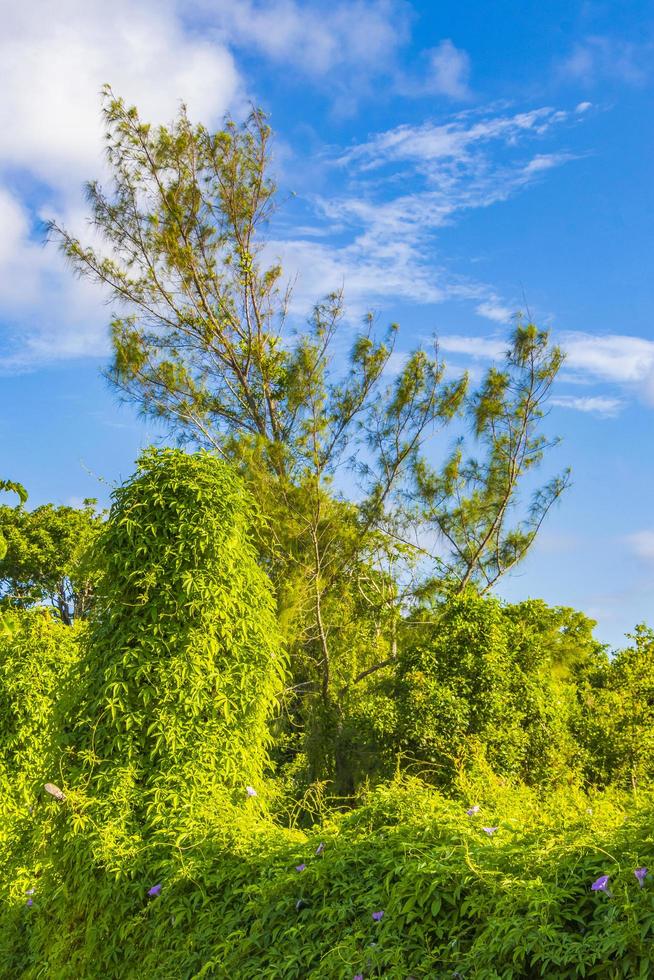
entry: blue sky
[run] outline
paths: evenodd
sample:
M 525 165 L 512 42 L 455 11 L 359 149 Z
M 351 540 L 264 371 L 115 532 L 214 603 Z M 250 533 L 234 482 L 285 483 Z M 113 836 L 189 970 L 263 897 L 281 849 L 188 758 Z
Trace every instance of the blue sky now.
M 154 122 L 168 122 L 182 98 L 195 120 L 218 125 L 226 111 L 240 118 L 251 101 L 268 111 L 276 136 L 274 164 L 284 203 L 272 229 L 271 253 L 282 258 L 289 279 L 297 277 L 292 312 L 301 319 L 322 294 L 343 285 L 352 331 L 368 307 L 377 311 L 381 325 L 398 320 L 403 351 L 436 333 L 448 364 L 480 374 L 504 347 L 514 312 L 527 309 L 568 352 L 546 425 L 564 438 L 546 474 L 571 464 L 575 484 L 550 518 L 528 560 L 498 591 L 512 600 L 532 595 L 579 608 L 598 620 L 598 637 L 616 646 L 638 621 L 654 622 L 654 517 L 650 504 L 654 482 L 654 281 L 651 268 L 654 203 L 654 11 L 645 2 L 410 2 L 403 0 L 336 2 L 187 0 L 183 2 L 61 0 L 55 22 L 49 2 L 32 0 L 21 8 L 0 0 L 0 375 L 3 475 L 25 483 L 32 504 L 108 498 L 112 485 L 128 476 L 140 447 L 162 437 L 130 408 L 119 406 L 99 374 L 107 359 L 107 307 L 91 287 L 73 279 L 53 248 L 43 246 L 42 221 L 54 215 L 81 232 L 86 227 L 82 181 L 103 174 L 98 92 L 105 81 Z

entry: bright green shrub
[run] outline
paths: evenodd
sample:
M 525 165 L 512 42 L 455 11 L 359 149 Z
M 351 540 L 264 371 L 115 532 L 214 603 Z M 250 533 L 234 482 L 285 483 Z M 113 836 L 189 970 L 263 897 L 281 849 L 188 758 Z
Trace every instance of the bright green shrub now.
M 234 978 L 238 980 L 351 980 L 356 974 L 396 980 L 462 977 L 495 980 L 561 977 L 646 978 L 653 972 L 654 888 L 650 875 L 640 885 L 633 871 L 654 864 L 653 797 L 645 791 L 636 799 L 610 792 L 586 797 L 575 784 L 547 795 L 493 773 L 502 767 L 512 776 L 542 756 L 540 781 L 558 771 L 547 742 L 564 758 L 567 704 L 547 703 L 568 688 L 574 657 L 553 658 L 551 629 L 541 629 L 533 607 L 523 617 L 492 602 L 466 597 L 449 604 L 436 631 L 403 647 L 397 684 L 422 667 L 433 683 L 398 699 L 397 714 L 384 710 L 380 685 L 367 724 L 396 733 L 401 711 L 414 710 L 410 736 L 444 762 L 471 746 L 484 749 L 474 767 L 453 767 L 447 796 L 415 779 L 378 787 L 348 814 L 329 813 L 315 800 L 322 823 L 306 833 L 278 827 L 266 813 L 267 726 L 283 671 L 269 589 L 249 543 L 249 525 L 256 518 L 234 473 L 207 454 L 146 453 L 135 479 L 119 490 L 96 556 L 103 572 L 99 596 L 78 666 L 72 653 L 60 676 L 43 675 L 48 705 L 24 715 L 23 729 L 46 740 L 33 759 L 12 754 L 13 765 L 61 785 L 64 802 L 32 792 L 33 810 L 6 839 L 0 931 L 0 977 L 63 980 Z M 438 733 L 436 705 L 440 705 L 452 750 Z M 50 641 L 47 629 L 31 647 L 34 655 Z M 608 891 L 590 888 L 606 874 Z M 433 727 L 420 730 L 419 712 Z
M 78 719 L 71 735 L 71 768 L 91 775 L 96 794 L 113 796 L 117 782 L 131 787 L 142 802 L 169 794 L 200 787 L 205 794 L 214 785 L 240 787 L 259 780 L 266 765 L 267 723 L 282 681 L 284 662 L 280 651 L 271 589 L 250 542 L 250 529 L 256 517 L 251 501 L 231 469 L 209 454 L 149 450 L 140 458 L 136 477 L 116 491 L 109 518 L 96 547 L 102 576 L 98 589 L 98 607 L 90 625 L 86 655 L 81 666 L 78 701 L 69 707 Z
M 45 757 L 52 754 L 55 731 L 54 706 L 60 697 L 70 668 L 79 660 L 80 639 L 85 632 L 82 624 L 67 629 L 47 608 L 4 613 L 3 627 L 0 631 L 0 772 L 13 786 L 12 796 L 22 797 L 27 806 L 33 798 L 35 781 L 41 776 Z M 3 784 L 3 799 L 6 794 Z
M 84 627 L 78 624 L 71 628 L 63 626 L 50 610 L 36 609 L 27 611 L 5 613 L 0 634 L 0 793 L 2 817 L 0 821 L 0 881 L 10 852 L 19 836 L 30 823 L 30 811 L 43 787 L 43 774 L 48 771 L 50 780 L 57 778 L 57 723 L 54 710 L 63 690 L 68 672 L 78 663 Z
M 18 977 L 13 955 L 3 955 L 3 942 L 20 940 L 13 931 L 3 927 L 3 907 L 8 895 L 24 892 L 30 885 L 33 872 L 39 861 L 39 847 L 35 846 L 35 814 L 45 781 L 58 781 L 58 719 L 55 711 L 69 675 L 79 661 L 84 625 L 64 626 L 50 610 L 36 609 L 4 614 L 0 640 L 0 976 Z
M 560 792 L 546 802 L 524 788 L 517 796 L 498 787 L 487 805 L 475 798 L 462 804 L 416 782 L 378 788 L 357 811 L 327 818 L 320 831 L 303 834 L 280 830 L 261 817 L 252 801 L 225 807 L 219 822 L 209 808 L 194 814 L 195 829 L 178 850 L 171 849 L 161 878 L 126 880 L 95 872 L 87 890 L 69 880 L 52 893 L 38 881 L 33 908 L 15 910 L 35 951 L 12 976 L 85 978 L 157 976 L 158 980 L 198 977 L 275 980 L 352 980 L 355 974 L 392 980 L 450 978 L 457 974 L 479 980 L 589 977 L 649 977 L 653 968 L 654 883 L 648 875 L 641 889 L 633 871 L 654 862 L 651 797 L 626 813 L 619 800 Z M 602 875 L 609 875 L 609 894 L 590 887 Z M 145 890 L 155 880 L 164 882 L 159 896 L 149 899 Z M 465 813 L 472 802 L 480 804 L 478 813 Z M 482 828 L 498 827 L 492 835 Z
M 258 566 L 249 533 L 257 517 L 242 485 L 231 469 L 207 453 L 188 455 L 176 450 L 150 451 L 141 456 L 136 477 L 115 492 L 110 516 L 97 541 L 96 560 L 101 576 L 80 664 L 70 678 L 58 712 L 60 754 L 55 778 L 43 768 L 41 780 L 52 779 L 67 796 L 63 805 L 42 794 L 34 810 L 32 837 L 14 857 L 15 868 L 23 867 L 12 889 L 15 901 L 28 875 L 38 876 L 39 888 L 71 915 L 61 935 L 61 964 L 73 955 L 64 938 L 78 915 L 85 921 L 97 905 L 109 900 L 116 885 L 142 894 L 144 880 L 183 873 L 171 856 L 212 835 L 231 810 L 231 799 L 246 800 L 247 786 L 261 787 L 267 763 L 268 722 L 283 680 L 284 669 L 269 582 Z M 25 956 L 34 965 L 54 939 L 44 922 Z

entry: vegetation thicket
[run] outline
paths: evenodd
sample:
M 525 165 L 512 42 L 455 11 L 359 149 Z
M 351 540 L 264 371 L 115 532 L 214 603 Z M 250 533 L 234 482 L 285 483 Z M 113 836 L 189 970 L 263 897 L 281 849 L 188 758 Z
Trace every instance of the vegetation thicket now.
M 544 520 L 569 484 L 568 470 L 538 485 L 535 473 L 557 441 L 547 430 L 546 404 L 564 356 L 536 326 L 518 321 L 502 363 L 490 368 L 475 391 L 466 377 L 450 378 L 436 349 L 410 351 L 389 383 L 397 327 L 380 340 L 369 316 L 344 355 L 342 296 L 319 301 L 307 328 L 290 334 L 280 268 L 264 265 L 258 233 L 273 212 L 268 129 L 261 112 L 216 133 L 192 125 L 183 109 L 173 126 L 153 129 L 107 90 L 105 108 L 112 187 L 89 186 L 97 243 L 91 248 L 53 224 L 51 230 L 78 272 L 110 288 L 114 302 L 112 383 L 191 449 L 148 449 L 104 516 L 92 507 L 25 509 L 25 490 L 8 480 L 0 488 L 19 494 L 18 507 L 0 507 L 0 976 L 10 978 L 262 978 L 331 980 L 562 977 L 645 978 L 654 974 L 654 824 L 654 632 L 638 625 L 631 646 L 612 655 L 593 636 L 594 623 L 580 612 L 532 599 L 508 605 L 492 594 L 497 582 L 526 556 Z

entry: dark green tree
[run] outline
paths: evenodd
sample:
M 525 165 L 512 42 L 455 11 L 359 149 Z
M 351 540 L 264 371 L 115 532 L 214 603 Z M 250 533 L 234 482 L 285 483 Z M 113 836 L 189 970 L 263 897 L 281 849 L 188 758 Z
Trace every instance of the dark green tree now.
M 65 626 L 88 615 L 92 599 L 94 573 L 89 558 L 89 550 L 102 523 L 102 516 L 95 511 L 95 500 L 88 499 L 82 508 L 47 504 L 28 511 L 23 508 L 0 507 L 0 533 L 5 543 L 5 553 L 0 562 L 0 588 L 6 605 L 16 608 L 25 608 L 38 604 L 51 604 Z
M 463 593 L 433 603 L 410 616 L 402 623 L 399 655 L 393 670 L 380 680 L 369 674 L 357 692 L 349 692 L 347 733 L 355 771 L 361 777 L 390 777 L 399 767 L 420 774 L 436 784 L 451 786 L 461 773 L 481 759 L 497 774 L 543 787 L 575 781 L 581 784 L 586 776 L 584 743 L 578 737 L 578 694 L 582 680 L 602 670 L 608 662 L 605 648 L 592 636 L 593 621 L 571 609 L 550 607 L 538 600 L 506 605 L 494 597 L 481 597 L 470 588 Z
M 0 491 L 4 491 L 13 492 L 17 494 L 19 498 L 19 502 L 21 506 L 27 501 L 28 497 L 26 490 L 22 485 L 14 481 L 8 480 L 2 480 L 0 483 Z M 0 534 L 0 560 L 6 555 L 7 545 L 5 540 Z
M 577 737 L 587 752 L 586 766 L 589 781 L 601 785 L 617 785 L 626 789 L 635 790 L 651 784 L 654 777 L 654 630 L 641 623 L 629 638 L 634 641 L 632 645 L 617 652 L 611 660 L 599 665 L 595 671 L 587 673 L 579 687 L 580 711 L 577 723 Z

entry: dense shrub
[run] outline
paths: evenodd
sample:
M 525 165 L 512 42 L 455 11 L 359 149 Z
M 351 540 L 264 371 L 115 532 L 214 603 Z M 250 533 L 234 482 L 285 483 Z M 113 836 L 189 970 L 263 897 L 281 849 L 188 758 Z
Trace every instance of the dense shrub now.
M 4 614 L 0 631 L 0 833 L 0 887 L 10 855 L 20 851 L 23 839 L 32 822 L 30 811 L 42 789 L 44 772 L 50 773 L 47 778 L 58 778 L 57 762 L 58 758 L 57 741 L 59 720 L 56 716 L 56 706 L 61 697 L 69 671 L 75 668 L 80 656 L 80 641 L 84 631 L 84 626 L 65 627 L 50 610 L 36 609 Z
M 55 706 L 62 694 L 69 669 L 79 660 L 80 640 L 84 633 L 84 626 L 78 623 L 73 629 L 65 628 L 49 609 L 36 609 L 4 614 L 0 632 L 0 777 L 8 782 L 2 786 L 4 800 L 11 785 L 11 796 L 22 796 L 26 803 L 33 796 L 35 780 L 41 775 L 44 757 L 52 755 L 56 732 Z
M 398 663 L 379 680 L 373 677 L 365 690 L 351 694 L 346 732 L 359 757 L 371 764 L 367 772 L 388 778 L 399 765 L 421 772 L 439 785 L 450 785 L 459 769 L 482 752 L 497 773 L 544 787 L 573 778 L 584 779 L 585 750 L 575 737 L 579 712 L 578 683 L 608 663 L 603 647 L 592 636 L 593 622 L 570 609 L 551 609 L 538 600 L 508 606 L 495 598 L 482 598 L 471 591 L 424 610 L 404 623 Z
M 70 739 L 71 770 L 88 772 L 99 795 L 114 794 L 117 781 L 129 784 L 137 794 L 177 793 L 181 787 L 239 786 L 259 781 L 266 764 L 267 723 L 284 676 L 270 584 L 257 564 L 249 533 L 257 515 L 239 480 L 227 466 L 209 454 L 163 450 L 143 454 L 136 477 L 115 492 L 111 513 L 95 550 L 101 570 L 97 608 L 91 622 L 77 690 L 69 709 L 78 718 Z
M 654 632 L 644 626 L 638 626 L 632 638 L 635 644 L 618 652 L 613 659 L 591 674 L 579 686 L 580 709 L 574 734 L 586 751 L 586 768 L 589 781 L 599 785 L 614 785 L 635 790 L 644 785 L 651 784 L 654 777 Z
M 463 803 L 449 800 L 416 782 L 378 789 L 361 808 L 344 816 L 327 816 L 321 828 L 307 835 L 278 829 L 258 813 L 256 799 L 223 808 L 220 821 L 209 809 L 194 813 L 194 831 L 154 870 L 123 879 L 96 868 L 87 887 L 56 886 L 50 876 L 37 880 L 31 909 L 17 895 L 5 920 L 31 950 L 8 976 L 78 978 L 157 976 L 158 980 L 209 977 L 352 980 L 355 975 L 399 980 L 461 976 L 486 980 L 538 977 L 648 977 L 654 967 L 651 951 L 654 928 L 654 884 L 647 875 L 641 888 L 634 872 L 654 859 L 650 799 L 626 815 L 618 801 L 559 793 L 546 806 L 526 790 L 508 794 L 498 786 L 476 813 L 465 813 L 476 797 Z M 592 891 L 591 884 L 608 874 L 607 890 Z M 148 898 L 147 891 L 156 882 L 162 884 L 160 894 Z M 156 849 L 154 839 L 143 847 Z
M 32 829 L 8 863 L 7 874 L 14 873 L 12 893 L 24 886 L 26 874 L 87 922 L 96 905 L 110 900 L 114 884 L 160 874 L 173 848 L 180 855 L 206 832 L 198 814 L 214 824 L 225 819 L 231 797 L 245 799 L 248 786 L 260 788 L 267 763 L 268 721 L 283 679 L 284 661 L 280 648 L 269 581 L 257 565 L 249 530 L 257 517 L 239 480 L 228 467 L 210 455 L 167 450 L 144 453 L 135 478 L 116 491 L 109 519 L 98 539 L 95 560 L 100 572 L 97 597 L 80 659 L 55 707 L 59 758 L 42 755 L 39 786 L 51 779 L 66 796 L 62 803 L 31 787 Z M 54 938 L 44 922 L 26 956 L 36 964 Z

